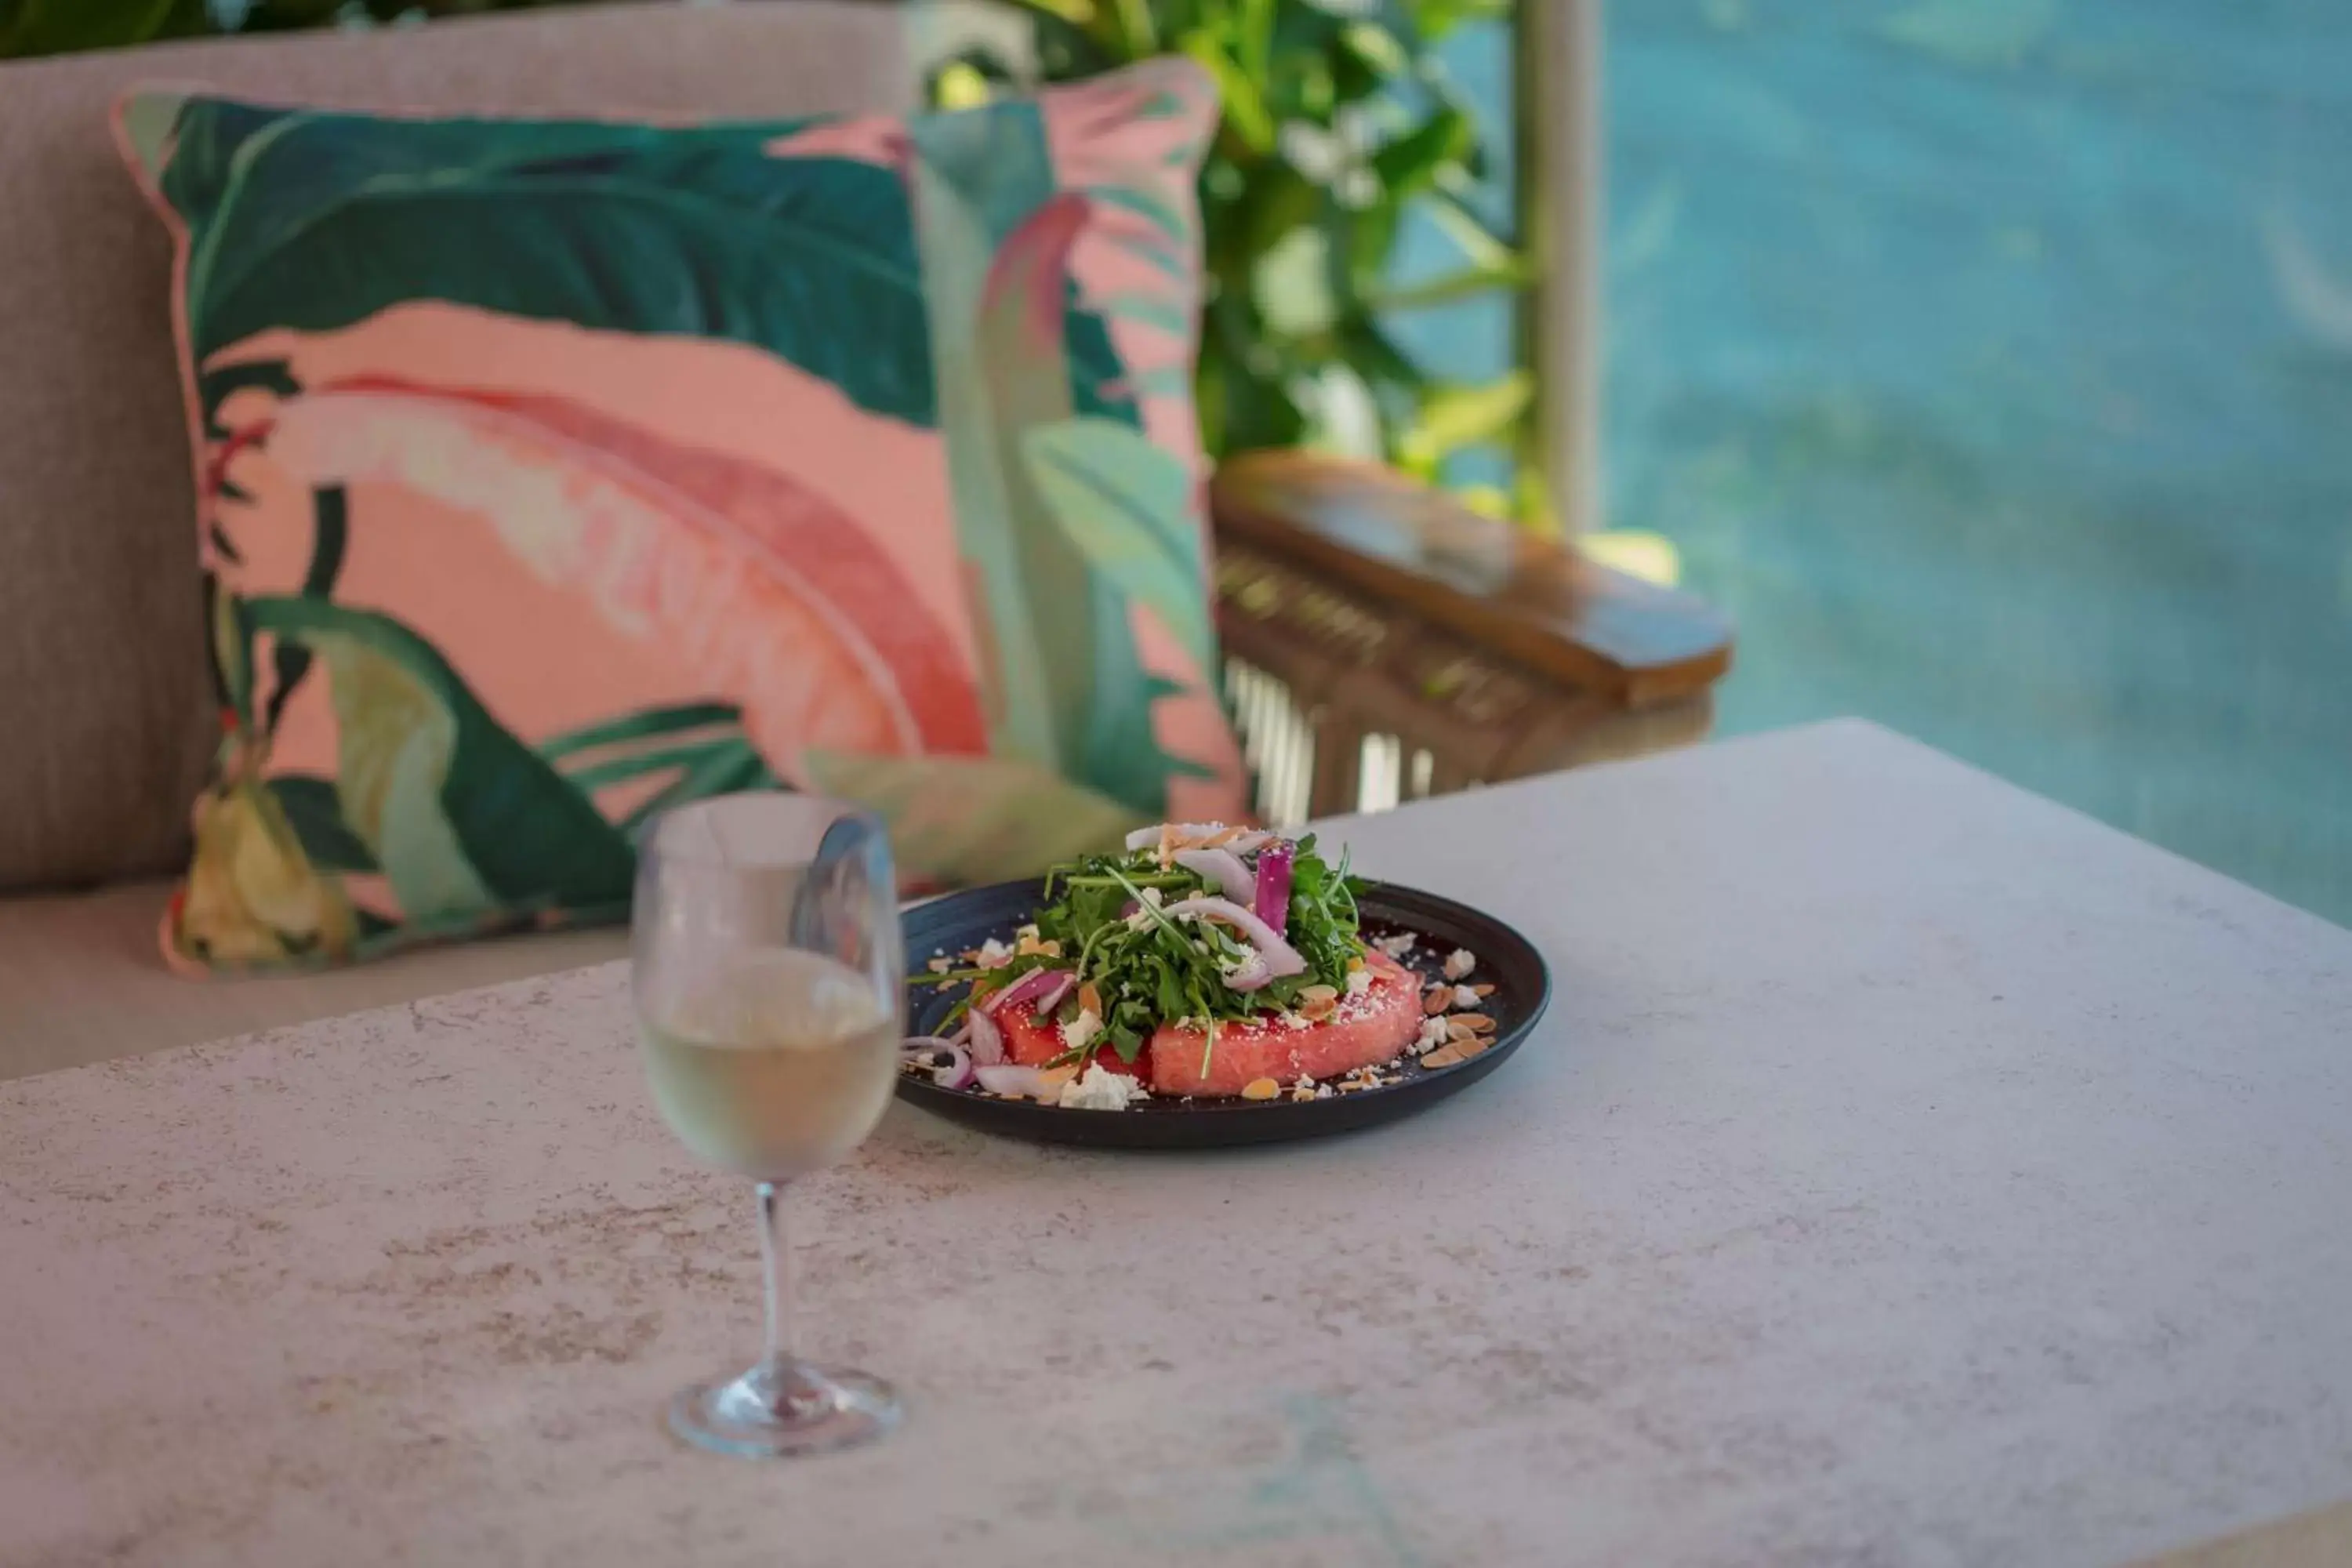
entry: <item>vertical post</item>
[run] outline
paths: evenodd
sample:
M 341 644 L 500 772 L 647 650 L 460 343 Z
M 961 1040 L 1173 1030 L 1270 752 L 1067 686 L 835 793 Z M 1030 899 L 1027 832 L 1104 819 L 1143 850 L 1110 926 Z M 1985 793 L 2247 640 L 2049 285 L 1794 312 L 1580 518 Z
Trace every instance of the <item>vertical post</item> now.
M 1522 484 L 1522 503 L 1536 520 L 1568 536 L 1601 526 L 1601 486 L 1600 418 L 1604 210 L 1601 64 L 1602 0 L 1519 0 L 1514 87 L 1521 237 L 1535 272 L 1518 320 L 1523 362 L 1536 378 L 1536 396 L 1521 434 L 1519 461 L 1534 485 Z

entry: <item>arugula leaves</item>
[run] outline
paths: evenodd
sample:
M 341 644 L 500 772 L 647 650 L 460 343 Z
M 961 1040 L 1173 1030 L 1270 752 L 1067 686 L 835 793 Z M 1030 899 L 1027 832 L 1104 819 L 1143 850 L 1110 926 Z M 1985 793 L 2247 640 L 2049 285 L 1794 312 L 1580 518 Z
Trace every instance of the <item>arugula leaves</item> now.
M 1092 984 L 1105 1006 L 1106 1037 L 1123 1060 L 1131 1062 L 1152 1030 L 1164 1021 L 1241 1019 L 1290 1008 L 1307 984 L 1344 987 L 1349 961 L 1362 954 L 1352 881 L 1316 854 L 1311 836 L 1297 846 L 1286 938 L 1307 962 L 1308 971 L 1251 993 L 1235 991 L 1224 982 L 1227 972 L 1246 961 L 1252 950 L 1244 938 L 1218 922 L 1169 918 L 1160 907 L 1220 890 L 1199 875 L 1181 868 L 1160 868 L 1152 851 L 1093 858 L 1057 868 L 1047 885 L 1063 890 L 1038 916 L 1040 937 L 1061 942 L 1066 959 L 1075 952 L 1079 981 Z
M 1310 835 L 1296 844 L 1286 939 L 1307 963 L 1307 973 L 1280 979 L 1255 992 L 1235 992 L 1224 980 L 1253 951 L 1245 939 L 1217 921 L 1170 918 L 1161 909 L 1197 895 L 1219 896 L 1220 889 L 1187 868 L 1160 867 L 1153 850 L 1093 857 L 1055 867 L 1045 880 L 1045 902 L 1021 952 L 1003 969 L 915 975 L 921 984 L 972 980 L 975 995 L 986 995 L 1042 967 L 1075 970 L 1078 983 L 1060 1009 L 1060 1022 L 1075 1019 L 1086 991 L 1100 1003 L 1103 1033 L 1063 1059 L 1080 1061 L 1107 1047 L 1131 1065 L 1154 1029 L 1167 1022 L 1241 1020 L 1293 1007 L 1304 988 L 1318 984 L 1344 990 L 1350 963 L 1363 956 L 1355 894 L 1362 884 L 1320 857 Z
M 1317 981 L 1313 982 L 1344 988 L 1349 961 L 1360 957 L 1365 948 L 1359 935 L 1360 916 L 1356 898 L 1361 881 L 1348 875 L 1348 858 L 1345 850 L 1336 869 L 1314 852 L 1315 837 L 1310 834 L 1297 843 L 1294 864 L 1287 940 L 1306 958 Z

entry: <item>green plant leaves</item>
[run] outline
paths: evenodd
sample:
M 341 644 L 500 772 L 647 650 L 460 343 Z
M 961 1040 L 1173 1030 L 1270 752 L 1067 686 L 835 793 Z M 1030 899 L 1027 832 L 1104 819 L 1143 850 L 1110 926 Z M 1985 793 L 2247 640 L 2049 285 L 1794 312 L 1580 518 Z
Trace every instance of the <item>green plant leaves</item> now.
M 1467 115 L 1450 105 L 1439 109 L 1420 125 L 1383 144 L 1371 157 L 1372 170 L 1391 199 L 1409 198 L 1433 185 L 1440 169 L 1465 158 L 1475 145 L 1475 132 Z
M 1249 152 L 1261 155 L 1271 153 L 1276 144 L 1276 121 L 1265 102 L 1262 86 L 1246 72 L 1214 33 L 1205 28 L 1191 31 L 1180 40 L 1180 48 L 1207 69 L 1215 81 L 1225 113 L 1225 124 Z
M 0 4 L 0 58 L 28 57 L 141 43 L 186 27 L 187 0 L 13 0 L 13 4 Z
M 1505 0 L 1150 0 L 1161 32 L 1213 75 L 1224 111 L 1200 184 L 1209 284 L 1203 297 L 1208 324 L 1195 379 L 1204 442 L 1213 458 L 1330 437 L 1318 390 L 1338 379 L 1370 389 L 1377 408 L 1360 448 L 1404 459 L 1424 401 L 1438 391 L 1383 328 L 1386 312 L 1447 305 L 1527 286 L 1529 268 L 1514 242 L 1465 204 L 1486 167 L 1472 106 L 1446 79 L 1433 46 L 1464 21 L 1507 16 Z M 1035 17 L 1036 67 L 1049 82 L 1083 77 L 1139 58 L 1132 34 L 1109 4 L 1096 0 L 1083 10 Z M 1391 281 L 1402 221 L 1408 208 L 1427 213 L 1462 254 L 1462 267 L 1415 283 Z M 1160 226 L 1129 225 L 1110 238 L 1125 253 L 1181 279 L 1186 258 Z M 1440 428 L 1462 416 L 1454 400 L 1440 409 Z M 1373 125 L 1388 130 L 1385 141 L 1364 134 Z
M 1498 265 L 1474 266 L 1454 269 L 1412 283 L 1377 288 L 1368 293 L 1366 302 L 1370 308 L 1383 314 L 1443 306 L 1501 290 L 1521 288 L 1532 280 L 1530 270 L 1516 258 Z
M 1129 426 L 1102 418 L 1078 418 L 1024 431 L 1022 447 L 1034 480 L 1061 531 L 1079 548 L 1092 566 L 1125 595 L 1149 606 L 1181 642 L 1202 670 L 1214 668 L 1215 646 L 1203 584 L 1204 565 L 1192 509 L 1192 478 L 1184 463 Z
M 1520 370 L 1485 384 L 1472 385 L 1448 384 L 1433 387 L 1421 404 L 1414 424 L 1400 438 L 1404 458 L 1418 466 L 1432 467 L 1445 455 L 1465 446 L 1500 439 L 1511 431 L 1531 401 L 1534 390 L 1533 376 Z
M 382 868 L 406 915 L 420 921 L 461 919 L 508 910 L 610 910 L 626 907 L 635 859 L 626 839 L 544 760 L 499 725 L 430 644 L 389 617 L 299 596 L 247 600 L 244 614 L 254 629 L 309 647 L 328 669 L 339 732 L 337 797 L 340 819 Z

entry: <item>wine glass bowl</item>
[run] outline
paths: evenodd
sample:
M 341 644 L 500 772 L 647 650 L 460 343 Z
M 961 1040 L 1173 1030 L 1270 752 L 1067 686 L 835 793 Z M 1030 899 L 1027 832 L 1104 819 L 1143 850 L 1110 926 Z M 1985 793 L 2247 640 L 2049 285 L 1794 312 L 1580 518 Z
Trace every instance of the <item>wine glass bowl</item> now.
M 871 816 L 811 796 L 762 794 L 722 797 L 674 810 L 656 820 L 641 849 L 632 928 L 632 992 L 650 1090 L 664 1120 L 698 1159 L 756 1183 L 768 1286 L 768 1349 L 751 1368 L 683 1390 L 671 1403 L 669 1423 L 681 1437 L 720 1452 L 777 1458 L 872 1440 L 896 1425 L 902 1406 L 888 1385 L 865 1373 L 821 1369 L 793 1352 L 783 1184 L 841 1162 L 870 1133 L 890 1100 L 897 1075 L 903 949 L 887 835 Z

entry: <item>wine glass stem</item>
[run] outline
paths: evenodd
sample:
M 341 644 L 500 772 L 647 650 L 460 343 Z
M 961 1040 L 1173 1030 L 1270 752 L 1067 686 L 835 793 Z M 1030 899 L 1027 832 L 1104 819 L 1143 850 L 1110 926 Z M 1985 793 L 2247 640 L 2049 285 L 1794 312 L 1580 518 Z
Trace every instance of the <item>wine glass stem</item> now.
M 766 1282 L 766 1363 L 779 1371 L 795 1365 L 793 1322 L 793 1302 L 791 1258 L 782 1187 L 779 1183 L 764 1181 L 758 1184 L 761 1249 Z

